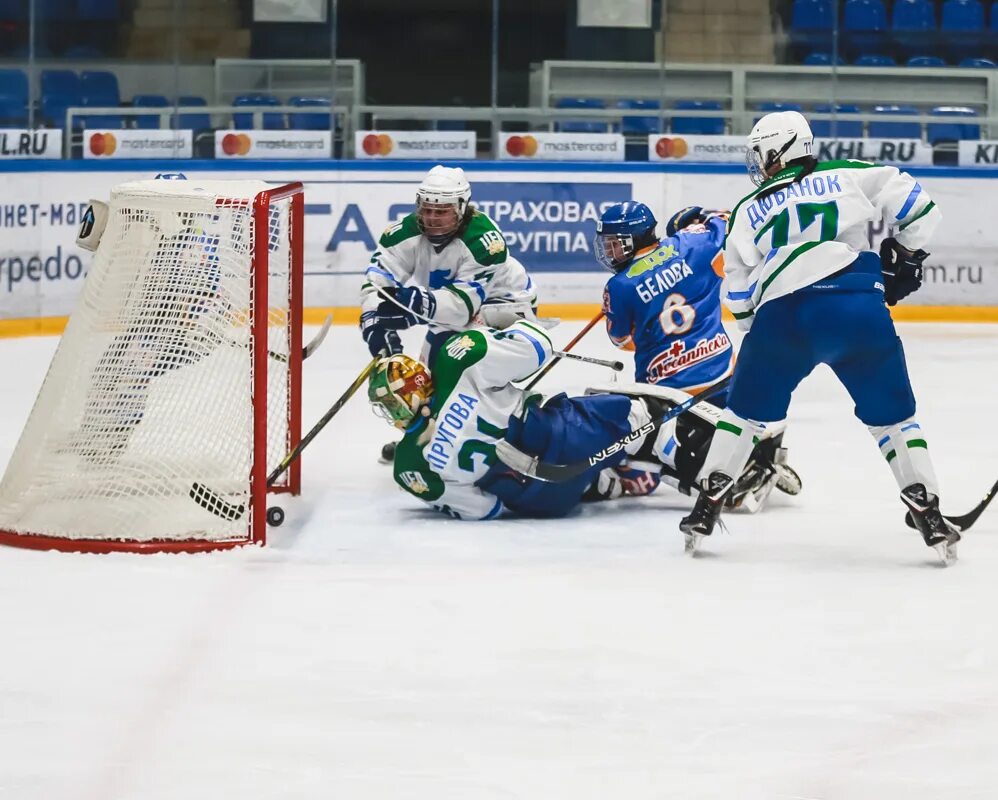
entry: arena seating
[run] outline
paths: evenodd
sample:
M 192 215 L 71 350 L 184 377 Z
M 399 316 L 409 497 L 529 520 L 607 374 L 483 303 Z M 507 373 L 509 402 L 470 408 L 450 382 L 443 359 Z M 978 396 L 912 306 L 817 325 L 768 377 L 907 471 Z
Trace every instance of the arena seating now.
M 282 104 L 275 96 L 261 94 L 254 94 L 252 95 L 241 95 L 236 97 L 233 102 L 233 106 L 239 107 L 244 106 L 278 106 Z M 284 114 L 273 112 L 265 112 L 262 116 L 262 127 L 266 130 L 278 130 L 286 128 Z M 254 128 L 253 113 L 248 112 L 242 113 L 233 113 L 232 118 L 233 128 L 245 130 Z
M 555 131 L 578 133 L 603 133 L 609 130 L 608 123 L 595 121 L 571 120 L 559 120 L 555 125 Z M 556 108 L 567 109 L 601 109 L 607 107 L 603 99 L 593 98 L 566 97 L 559 99 L 556 103 Z

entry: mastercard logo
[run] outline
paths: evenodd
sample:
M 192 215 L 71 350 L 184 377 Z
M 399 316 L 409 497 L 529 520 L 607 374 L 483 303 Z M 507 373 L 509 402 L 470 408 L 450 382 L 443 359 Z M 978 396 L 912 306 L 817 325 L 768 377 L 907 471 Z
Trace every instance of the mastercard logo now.
M 369 156 L 386 156 L 393 150 L 393 139 L 387 134 L 373 134 L 366 135 L 362 141 L 362 148 L 365 154 Z
M 95 133 L 90 137 L 89 146 L 91 154 L 95 156 L 110 156 L 114 154 L 117 148 L 117 140 L 113 133 Z
M 687 155 L 689 150 L 687 142 L 683 138 L 667 137 L 660 137 L 655 145 L 656 154 L 661 158 L 681 158 Z
M 528 135 L 515 135 L 506 140 L 506 150 L 509 155 L 516 157 L 531 157 L 536 154 L 538 147 L 538 143 L 534 136 Z
M 251 139 L 246 133 L 228 133 L 222 138 L 221 147 L 223 153 L 228 156 L 244 156 L 248 154 L 251 146 Z

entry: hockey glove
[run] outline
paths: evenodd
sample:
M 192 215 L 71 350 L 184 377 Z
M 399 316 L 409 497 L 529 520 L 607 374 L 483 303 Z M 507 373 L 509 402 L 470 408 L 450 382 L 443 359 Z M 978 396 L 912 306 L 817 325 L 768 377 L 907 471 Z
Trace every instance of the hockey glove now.
M 689 206 L 677 212 L 669 219 L 666 225 L 666 236 L 672 237 L 687 227 L 696 224 L 705 224 L 710 220 L 716 217 L 720 217 L 727 220 L 729 211 L 711 210 L 696 206 Z
M 922 264 L 929 254 L 921 249 L 911 251 L 901 245 L 891 236 L 881 242 L 880 252 L 881 266 L 885 289 L 885 300 L 888 306 L 893 306 L 900 300 L 921 287 L 923 274 Z
M 414 325 L 425 323 L 433 319 L 436 309 L 436 299 L 430 290 L 419 287 L 405 287 L 403 288 L 382 290 L 382 292 L 391 296 L 394 300 L 384 299 L 379 305 L 377 311 L 380 323 L 390 329 L 397 330 L 406 329 Z
M 369 349 L 370 354 L 374 357 L 381 355 L 385 357 L 402 353 L 403 349 L 401 341 L 397 332 L 384 326 L 379 319 L 377 311 L 367 311 L 362 314 L 360 324 L 362 336 Z
M 698 206 L 689 206 L 675 213 L 668 221 L 666 225 L 666 236 L 671 237 L 689 225 L 702 221 L 703 209 Z

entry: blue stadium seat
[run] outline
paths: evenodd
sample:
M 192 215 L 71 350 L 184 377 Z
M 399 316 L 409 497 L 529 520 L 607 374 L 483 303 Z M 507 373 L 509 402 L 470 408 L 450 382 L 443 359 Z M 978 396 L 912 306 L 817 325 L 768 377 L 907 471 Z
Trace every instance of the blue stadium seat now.
M 830 50 L 832 46 L 832 33 L 835 22 L 835 8 L 833 0 L 794 0 L 791 13 L 790 37 L 797 50 L 803 53 L 815 50 Z
M 892 39 L 899 50 L 909 56 L 932 50 L 935 38 L 936 26 L 935 11 L 932 3 L 927 0 L 895 0 L 892 18 Z
M 980 139 L 981 130 L 979 124 L 948 122 L 946 123 L 928 123 L 927 128 L 927 138 L 930 144 L 935 144 L 940 141 L 975 140 Z M 934 115 L 957 117 L 977 117 L 977 112 L 973 109 L 968 107 L 948 106 L 940 106 L 932 109 L 930 113 Z
M 622 116 L 621 132 L 625 135 L 645 135 L 662 132 L 662 127 L 660 117 L 644 116 Z M 661 108 L 659 101 L 642 99 L 621 99 L 616 103 L 617 108 L 624 109 L 647 110 L 657 110 Z
M 81 75 L 80 83 L 81 89 L 82 105 L 86 107 L 117 107 L 121 105 L 117 78 L 113 73 L 106 71 L 83 71 Z M 124 128 L 123 116 L 96 115 L 84 118 L 83 127 L 110 128 Z
M 998 33 L 998 0 L 996 0 L 991 6 L 989 30 L 993 33 Z
M 985 53 L 986 39 L 984 20 L 984 5 L 978 0 L 947 0 L 943 3 L 940 28 L 945 49 L 950 57 L 957 60 L 969 53 Z
M 843 36 L 847 50 L 853 55 L 863 53 L 884 51 L 887 40 L 887 13 L 882 0 L 847 0 L 844 5 Z
M 561 132 L 584 133 L 603 133 L 609 130 L 608 122 L 564 120 L 555 122 L 554 130 Z M 601 109 L 606 107 L 603 99 L 593 98 L 561 98 L 556 102 L 555 107 L 561 109 Z
M 896 62 L 892 56 L 881 54 L 866 54 L 858 57 L 854 62 L 854 66 L 861 67 L 889 67 L 896 66 Z
M 313 112 L 289 113 L 289 127 L 293 130 L 330 130 L 332 120 L 329 112 L 330 102 L 328 98 L 300 96 L 291 98 L 289 104 L 296 107 L 325 109 L 324 113 Z
M 132 106 L 136 108 L 167 108 L 171 105 L 169 101 L 165 96 L 150 94 L 143 94 L 139 95 L 135 95 L 132 100 Z M 138 129 L 156 129 L 160 128 L 160 115 L 142 115 L 131 117 Z
M 236 107 L 247 106 L 278 106 L 282 103 L 274 96 L 258 94 L 260 95 L 240 95 L 235 98 L 232 105 Z M 283 113 L 265 112 L 262 116 L 262 126 L 264 130 L 280 130 L 286 127 Z M 248 113 L 233 113 L 232 118 L 234 129 L 246 130 L 253 129 L 253 112 Z
M 804 58 L 802 64 L 809 66 L 831 66 L 832 62 L 832 57 L 830 53 L 822 52 L 812 52 Z M 836 65 L 845 65 L 845 61 L 840 54 L 836 60 Z
M 7 126 L 19 127 L 27 125 L 28 115 L 28 102 L 29 92 L 27 74 L 19 69 L 0 69 L 0 127 Z
M 76 73 L 68 70 L 43 70 L 41 74 L 41 114 L 45 122 L 50 126 L 62 128 L 65 123 L 66 109 L 70 107 L 78 107 L 82 105 L 80 80 Z M 82 123 L 79 117 L 74 119 L 74 128 L 78 130 L 82 129 Z
M 831 120 L 815 120 L 809 120 L 813 135 L 819 138 L 863 138 L 863 121 L 855 120 L 835 120 L 834 134 Z M 835 113 L 844 114 L 857 114 L 861 112 L 859 106 L 848 104 L 839 104 L 834 107 Z M 832 113 L 833 105 L 823 104 L 815 107 L 815 113 Z
M 870 138 L 877 138 L 898 139 L 902 138 L 917 139 L 921 138 L 921 125 L 917 122 L 901 122 L 875 121 L 871 120 L 868 127 L 868 134 Z M 920 113 L 917 108 L 910 106 L 888 105 L 878 105 L 873 108 L 873 114 L 888 116 L 893 115 L 915 115 Z
M 726 130 L 726 123 L 723 115 L 715 118 L 707 117 L 690 117 L 674 116 L 671 121 L 671 132 L 675 134 L 700 135 L 723 135 Z M 673 108 L 677 110 L 718 111 L 723 110 L 720 101 L 680 100 L 674 103 Z
M 177 128 L 184 130 L 188 129 L 197 132 L 212 129 L 210 113 L 182 113 L 177 116 Z M 205 98 L 197 96 L 179 96 L 177 104 L 182 107 L 201 106 L 207 106 Z
M 995 61 L 985 58 L 968 58 L 960 61 L 959 66 L 963 68 L 984 68 L 989 69 L 998 67 Z
M 912 67 L 933 68 L 946 66 L 946 62 L 943 58 L 936 56 L 921 55 L 915 56 L 908 59 L 905 66 Z

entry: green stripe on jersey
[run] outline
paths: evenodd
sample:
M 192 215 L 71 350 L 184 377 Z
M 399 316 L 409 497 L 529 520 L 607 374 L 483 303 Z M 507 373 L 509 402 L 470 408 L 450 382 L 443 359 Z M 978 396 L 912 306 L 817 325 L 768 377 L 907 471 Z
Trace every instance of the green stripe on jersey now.
M 730 423 L 723 420 L 719 420 L 716 426 L 716 429 L 732 433 L 737 436 L 741 436 L 742 429 Z
M 475 311 L 473 303 L 467 293 L 451 285 L 448 285 L 442 288 L 450 291 L 462 300 L 465 305 L 469 317 L 468 322 L 470 323 L 475 315 Z
M 912 439 L 907 442 L 907 448 L 922 448 L 927 449 L 927 442 L 923 439 Z
M 935 207 L 934 201 L 930 201 L 919 213 L 899 226 L 899 231 L 903 231 L 909 226 L 924 216 Z
M 760 300 L 766 290 L 780 273 L 802 254 L 822 243 L 823 242 L 808 242 L 794 249 L 778 268 L 773 271 L 763 283 L 760 292 Z

